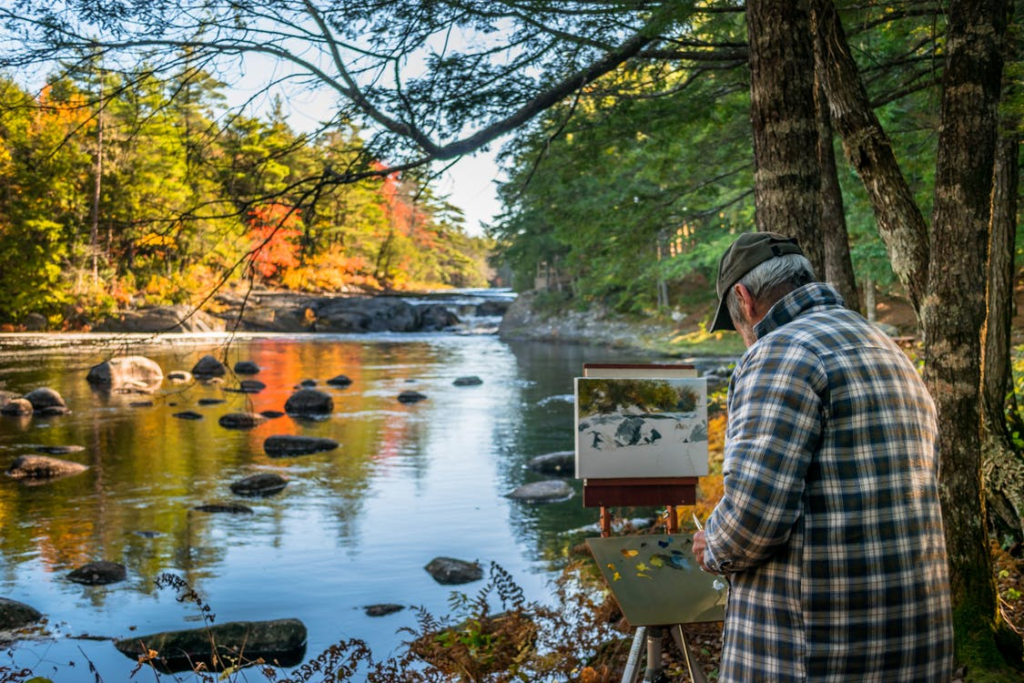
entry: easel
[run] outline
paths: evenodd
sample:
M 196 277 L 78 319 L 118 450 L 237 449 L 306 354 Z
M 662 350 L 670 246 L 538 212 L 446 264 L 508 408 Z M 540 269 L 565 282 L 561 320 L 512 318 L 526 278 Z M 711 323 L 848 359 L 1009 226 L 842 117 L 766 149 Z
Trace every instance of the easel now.
M 693 505 L 696 500 L 697 477 L 660 478 L 604 478 L 583 480 L 583 506 L 600 508 L 600 531 L 602 540 L 611 537 L 611 515 L 608 508 L 637 506 L 658 507 L 665 505 L 667 518 L 666 529 L 668 534 L 678 534 L 678 517 L 676 511 L 677 505 Z M 663 630 L 668 629 L 682 654 L 692 683 L 706 683 L 706 679 L 696 662 L 688 645 L 680 623 L 642 625 L 637 627 L 621 683 L 636 683 L 641 651 L 646 643 L 646 667 L 642 682 L 667 681 L 661 664 Z M 631 366 L 584 364 L 584 377 L 591 377 L 601 372 L 631 369 Z M 674 365 L 670 366 L 646 366 L 646 377 L 658 376 L 661 370 L 691 371 L 696 378 L 694 366 Z
M 611 521 L 610 506 L 661 506 L 668 500 L 674 501 L 666 506 L 668 533 L 678 533 L 677 505 L 694 505 L 696 498 L 697 477 L 670 479 L 615 479 L 583 480 L 583 507 L 598 507 L 600 511 L 600 529 L 602 538 L 611 537 Z M 637 627 L 623 674 L 622 683 L 636 683 L 638 674 L 640 654 L 646 643 L 646 666 L 642 680 L 646 683 L 666 680 L 661 664 L 662 640 L 666 628 L 670 633 L 683 656 L 692 683 L 707 683 L 706 679 L 695 660 L 680 624 L 667 625 Z

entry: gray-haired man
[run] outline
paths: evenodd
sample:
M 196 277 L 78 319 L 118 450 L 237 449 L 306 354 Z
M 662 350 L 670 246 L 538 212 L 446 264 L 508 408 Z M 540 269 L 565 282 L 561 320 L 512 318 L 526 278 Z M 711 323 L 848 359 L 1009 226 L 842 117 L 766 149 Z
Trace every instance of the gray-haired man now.
M 945 547 L 936 476 L 936 417 L 933 402 L 911 362 L 895 344 L 858 314 L 846 309 L 834 287 L 818 281 L 796 241 L 775 233 L 741 234 L 720 259 L 717 287 L 720 301 L 712 330 L 737 329 L 748 346 L 730 381 L 722 499 L 694 540 L 694 551 L 705 570 L 732 577 L 719 682 L 786 681 L 946 682 L 952 677 L 952 624 Z

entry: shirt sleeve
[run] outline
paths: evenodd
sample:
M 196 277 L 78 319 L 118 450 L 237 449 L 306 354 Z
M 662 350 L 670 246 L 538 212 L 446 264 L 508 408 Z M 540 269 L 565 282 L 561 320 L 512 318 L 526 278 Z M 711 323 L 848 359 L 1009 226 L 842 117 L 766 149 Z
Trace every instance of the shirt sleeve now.
M 819 358 L 790 340 L 774 340 L 769 336 L 757 341 L 730 382 L 724 466 L 724 495 L 704 526 L 707 549 L 705 561 L 709 568 L 720 573 L 737 572 L 762 564 L 788 542 L 792 528 L 802 514 L 802 500 L 807 472 L 821 438 L 824 420 L 822 395 L 827 385 Z

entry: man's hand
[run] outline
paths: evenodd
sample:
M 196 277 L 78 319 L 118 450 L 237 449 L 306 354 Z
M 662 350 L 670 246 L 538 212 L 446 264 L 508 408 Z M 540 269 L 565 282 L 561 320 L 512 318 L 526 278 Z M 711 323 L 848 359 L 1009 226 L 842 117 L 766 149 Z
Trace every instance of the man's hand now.
M 705 551 L 706 547 L 705 534 L 706 533 L 702 530 L 696 532 L 693 538 L 693 543 L 692 550 L 697 561 L 703 571 L 708 572 L 712 571 L 705 565 L 704 560 Z

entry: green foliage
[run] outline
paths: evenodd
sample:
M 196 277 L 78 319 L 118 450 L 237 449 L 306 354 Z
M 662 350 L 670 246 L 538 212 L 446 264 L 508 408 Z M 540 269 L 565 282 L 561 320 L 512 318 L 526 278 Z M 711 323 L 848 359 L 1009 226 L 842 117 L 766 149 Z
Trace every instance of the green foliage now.
M 584 416 L 614 413 L 628 407 L 634 407 L 646 413 L 667 412 L 689 412 L 695 408 L 698 397 L 695 391 L 688 387 L 657 380 L 632 380 L 624 379 L 604 380 L 591 378 L 580 382 L 578 402 L 580 414 Z
M 29 313 L 42 313 L 55 325 L 80 325 L 126 306 L 200 302 L 222 278 L 247 276 L 245 265 L 257 269 L 269 284 L 309 290 L 487 286 L 489 240 L 466 235 L 461 214 L 430 190 L 429 178 L 412 175 L 345 180 L 340 173 L 363 174 L 375 168 L 356 127 L 343 121 L 312 134 L 298 134 L 286 123 L 280 100 L 265 118 L 222 115 L 223 86 L 185 55 L 169 79 L 161 81 L 146 63 L 129 72 L 107 71 L 97 59 L 81 60 L 34 97 L 10 79 L 0 79 L 0 238 L 0 323 L 21 323 Z M 286 220 L 265 219 L 270 207 L 286 207 Z

